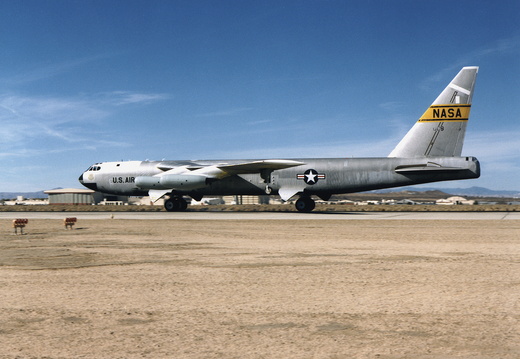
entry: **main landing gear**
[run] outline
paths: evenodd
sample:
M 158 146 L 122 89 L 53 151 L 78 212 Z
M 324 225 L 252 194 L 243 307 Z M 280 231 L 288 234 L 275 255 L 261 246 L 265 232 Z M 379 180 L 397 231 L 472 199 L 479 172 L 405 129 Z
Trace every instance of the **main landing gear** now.
M 302 196 L 297 200 L 295 204 L 295 208 L 300 212 L 304 212 L 306 213 L 310 212 L 314 209 L 316 204 L 314 200 L 311 197 L 307 196 Z
M 171 197 L 165 200 L 164 205 L 165 209 L 169 212 L 179 212 L 184 211 L 186 210 L 188 205 L 187 203 L 182 197 L 178 196 L 171 196 Z

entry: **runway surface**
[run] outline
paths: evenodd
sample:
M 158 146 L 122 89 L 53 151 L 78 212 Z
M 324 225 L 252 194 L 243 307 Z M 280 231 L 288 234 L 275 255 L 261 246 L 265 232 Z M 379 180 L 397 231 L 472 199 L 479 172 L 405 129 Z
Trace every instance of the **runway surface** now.
M 13 212 L 1 214 L 0 224 L 0 359 L 31 358 L 123 358 L 127 359 L 160 358 L 214 359 L 228 358 L 261 359 L 269 358 L 430 359 L 519 359 L 520 352 L 520 222 L 506 219 L 518 218 L 517 213 L 419 213 L 401 212 L 313 214 L 242 212 L 133 213 L 127 212 Z M 7 215 L 30 219 L 24 235 L 15 235 Z M 79 217 L 73 230 L 64 230 L 63 217 Z
M 79 219 L 108 219 L 112 218 L 123 219 L 166 219 L 189 220 L 317 220 L 401 220 L 520 220 L 520 212 L 343 212 L 337 212 L 333 213 L 327 212 L 300 213 L 294 212 L 191 212 L 186 212 L 63 212 L 0 212 L 0 219 L 13 219 L 17 218 L 38 219 L 62 219 L 66 217 L 75 217 Z

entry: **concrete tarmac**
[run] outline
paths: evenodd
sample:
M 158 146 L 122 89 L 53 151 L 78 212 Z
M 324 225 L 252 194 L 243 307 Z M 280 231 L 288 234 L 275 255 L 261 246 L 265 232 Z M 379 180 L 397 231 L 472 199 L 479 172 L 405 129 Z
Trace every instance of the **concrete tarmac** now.
M 146 219 L 155 220 L 159 219 L 194 220 L 317 220 L 401 220 L 457 220 L 461 221 L 468 220 L 520 220 L 520 212 L 333 212 L 315 212 L 309 213 L 287 212 L 192 212 L 185 212 L 0 212 L 0 219 L 13 219 L 17 218 L 38 219 L 62 219 L 66 217 L 75 217 L 79 219 L 109 219 L 113 218 L 122 219 Z

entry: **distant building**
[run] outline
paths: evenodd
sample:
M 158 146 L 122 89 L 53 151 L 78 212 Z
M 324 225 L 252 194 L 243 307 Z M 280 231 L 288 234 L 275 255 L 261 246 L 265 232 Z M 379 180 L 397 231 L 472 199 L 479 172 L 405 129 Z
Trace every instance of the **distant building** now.
M 152 201 L 149 196 L 133 196 L 131 197 L 127 197 L 127 199 L 126 203 L 129 205 L 147 205 L 164 206 L 164 198 L 159 199 L 155 202 Z
M 89 189 L 79 189 L 68 188 L 62 189 L 48 190 L 43 192 L 49 195 L 49 205 L 91 205 L 100 202 L 103 198 L 102 194 Z
M 17 196 L 16 200 L 4 200 L 0 201 L 0 205 L 47 205 L 49 200 L 40 198 L 36 199 L 26 199 L 22 196 Z
M 438 205 L 472 205 L 476 202 L 473 200 L 468 200 L 462 197 L 458 196 L 453 196 L 446 199 L 440 199 L 436 201 L 437 206 Z
M 269 196 L 264 195 L 262 196 L 240 195 L 235 195 L 231 196 L 223 196 L 222 198 L 226 205 L 227 204 L 235 205 L 256 204 L 269 204 Z
M 221 197 L 204 197 L 199 201 L 191 200 L 190 205 L 196 206 L 197 205 L 218 205 L 225 204 L 225 202 L 223 198 Z

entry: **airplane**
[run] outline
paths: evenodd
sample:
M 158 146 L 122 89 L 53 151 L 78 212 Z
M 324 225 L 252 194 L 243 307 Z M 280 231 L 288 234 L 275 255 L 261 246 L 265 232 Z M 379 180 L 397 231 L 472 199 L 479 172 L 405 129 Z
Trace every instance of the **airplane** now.
M 475 157 L 461 155 L 478 68 L 472 66 L 462 68 L 391 152 L 387 157 L 365 158 L 311 158 L 289 159 L 224 160 L 134 161 L 105 162 L 93 164 L 79 177 L 79 181 L 87 188 L 108 194 L 132 196 L 149 196 L 153 202 L 165 197 L 164 206 L 167 211 L 185 211 L 188 205 L 183 196 L 188 196 L 199 201 L 205 196 L 236 195 L 279 195 L 284 202 L 298 195 L 295 205 L 297 212 L 311 212 L 315 207 L 314 195 L 326 201 L 333 195 L 442 181 L 479 178 L 480 174 L 480 163 Z

